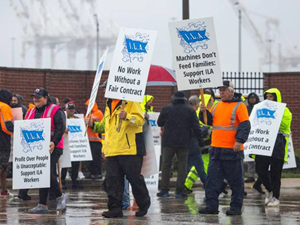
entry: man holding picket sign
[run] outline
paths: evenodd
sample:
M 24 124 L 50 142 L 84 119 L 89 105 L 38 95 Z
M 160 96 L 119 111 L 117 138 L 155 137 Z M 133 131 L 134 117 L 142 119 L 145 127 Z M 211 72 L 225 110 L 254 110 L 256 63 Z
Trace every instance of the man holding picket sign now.
M 106 186 L 108 197 L 108 211 L 103 212 L 103 216 L 109 218 L 123 216 L 122 207 L 122 202 L 124 186 L 124 177 L 125 175 L 132 187 L 132 191 L 139 209 L 135 214 L 138 217 L 145 216 L 150 206 L 150 197 L 143 177 L 141 171 L 143 160 L 143 156 L 146 154 L 143 134 L 144 116 L 139 102 L 142 102 L 144 94 L 157 32 L 152 31 L 121 28 L 116 45 L 105 94 L 107 101 L 103 122 L 93 122 L 90 120 L 88 124 L 97 132 L 105 133 L 105 140 L 102 152 L 103 152 L 106 158 Z
M 143 128 L 144 120 L 142 111 L 140 105 L 136 102 L 126 101 L 124 109 L 122 109 L 122 100 L 108 99 L 105 111 L 104 119 L 102 123 L 98 122 L 94 122 L 89 125 L 93 128 L 95 132 L 103 132 L 105 129 L 105 143 L 103 151 L 106 158 L 106 185 L 108 196 L 108 207 L 109 211 L 103 213 L 103 217 L 122 217 L 122 195 L 124 187 L 124 174 L 132 186 L 133 193 L 140 211 L 136 212 L 136 216 L 144 216 L 147 212 L 150 205 L 150 197 L 145 183 L 144 178 L 141 174 L 141 169 L 143 161 L 143 157 L 146 153 L 143 136 Z M 119 121 L 122 120 L 121 129 L 117 132 Z

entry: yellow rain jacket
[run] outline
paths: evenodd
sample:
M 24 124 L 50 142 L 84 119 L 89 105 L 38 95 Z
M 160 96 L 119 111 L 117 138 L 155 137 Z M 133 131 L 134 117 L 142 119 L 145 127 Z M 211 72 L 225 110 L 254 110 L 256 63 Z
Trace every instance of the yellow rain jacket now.
M 284 159 L 285 163 L 287 161 L 288 147 L 289 138 L 290 134 L 290 130 L 292 118 L 292 114 L 288 108 L 286 106 L 284 112 L 279 129 L 279 133 L 277 134 L 281 134 L 284 136 L 285 140 Z M 282 102 L 281 94 L 279 90 L 276 88 L 272 88 L 264 92 L 264 97 L 266 100 L 266 94 L 269 93 L 274 94 L 276 97 L 276 101 L 280 103 Z M 276 146 L 277 140 L 276 141 L 272 156 L 277 158 L 281 158 L 280 154 L 278 154 L 279 149 L 275 149 L 278 147 Z
M 140 105 L 142 109 L 143 112 L 146 112 L 146 106 L 147 102 L 152 100 L 153 102 L 154 98 L 152 95 L 144 95 L 143 103 L 142 101 L 140 104 Z M 153 106 L 151 106 L 150 109 L 147 110 L 147 112 L 153 112 Z
M 100 122 L 94 122 L 93 130 L 98 133 L 105 133 L 105 144 L 102 151 L 106 157 L 109 157 L 121 155 L 146 155 L 143 134 L 143 129 L 144 119 L 142 110 L 138 102 L 125 101 L 125 105 L 124 109 L 127 113 L 125 120 L 122 120 L 121 127 L 120 131 L 118 133 L 117 129 L 119 125 L 119 115 L 121 111 L 122 105 L 122 100 L 118 103 L 113 111 L 111 111 L 111 104 L 112 100 L 108 98 L 105 110 L 104 119 Z

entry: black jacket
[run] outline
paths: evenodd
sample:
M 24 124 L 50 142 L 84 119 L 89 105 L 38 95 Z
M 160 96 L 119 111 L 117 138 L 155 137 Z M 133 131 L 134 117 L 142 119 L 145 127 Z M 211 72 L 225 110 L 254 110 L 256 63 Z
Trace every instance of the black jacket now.
M 61 108 L 60 108 L 55 114 L 53 119 L 55 128 L 55 131 L 53 137 L 51 138 L 51 142 L 54 142 L 55 146 L 56 146 L 61 139 L 63 135 L 66 128 L 66 118 L 65 114 Z M 51 103 L 49 100 L 46 105 L 40 108 L 36 108 L 35 114 L 34 117 L 36 119 L 40 118 L 43 114 L 45 110 Z
M 18 104 L 16 105 L 11 105 L 11 108 L 16 108 L 21 107 L 22 109 L 22 115 L 24 119 L 28 109 L 22 104 L 23 102 L 23 97 L 21 95 L 17 94 L 14 95 L 16 96 L 18 100 Z
M 249 116 L 250 116 L 251 113 L 253 109 L 254 105 L 260 102 L 259 97 L 256 93 L 250 93 L 248 96 L 248 104 L 247 108 Z M 250 97 L 254 97 L 256 98 L 256 102 L 253 104 L 250 103 L 249 100 Z
M 204 146 L 202 138 L 201 131 L 198 119 L 195 110 L 190 107 L 186 105 L 184 100 L 180 100 L 176 99 L 178 100 L 173 100 L 172 104 L 167 106 L 163 107 L 159 116 L 158 121 L 157 119 L 158 126 L 163 127 L 164 129 L 162 140 L 162 145 L 165 147 L 186 148 L 190 148 L 191 140 L 193 133 L 199 141 L 199 146 Z

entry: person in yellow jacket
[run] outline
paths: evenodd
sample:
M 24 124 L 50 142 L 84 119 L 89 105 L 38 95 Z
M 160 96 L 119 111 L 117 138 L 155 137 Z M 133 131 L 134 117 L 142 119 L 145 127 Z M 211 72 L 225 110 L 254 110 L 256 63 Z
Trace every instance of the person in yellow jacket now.
M 153 112 L 153 108 L 152 104 L 154 99 L 154 96 L 150 95 L 144 95 L 143 102 L 140 103 L 140 105 L 142 109 L 142 111 L 147 113 L 148 112 Z
M 280 205 L 279 196 L 280 196 L 281 178 L 282 169 L 284 164 L 287 160 L 288 146 L 292 118 L 292 114 L 286 106 L 284 112 L 281 122 L 275 143 L 274 150 L 273 148 L 272 156 L 266 156 L 256 155 L 255 158 L 256 167 L 256 171 L 267 191 L 266 195 L 265 204 L 270 207 L 278 206 Z M 264 98 L 271 101 L 282 102 L 281 95 L 280 91 L 276 88 L 271 88 L 264 93 Z M 270 177 L 268 172 L 270 167 Z
M 12 93 L 7 89 L 1 89 L 0 92 L 0 127 L 1 125 L 0 132 L 0 164 L 1 186 L 2 190 L 1 192 L 1 196 L 7 196 L 11 195 L 6 186 L 6 181 L 7 169 L 10 155 L 11 145 L 11 137 L 13 134 L 13 120 L 12 111 L 9 105 L 12 98 Z
M 138 102 L 126 101 L 122 110 L 122 100 L 108 99 L 106 105 L 104 119 L 100 122 L 93 122 L 89 121 L 89 125 L 96 133 L 103 133 L 105 129 L 105 143 L 103 151 L 106 158 L 106 187 L 108 198 L 108 211 L 103 212 L 103 216 L 107 218 L 119 217 L 123 217 L 122 208 L 122 198 L 124 187 L 124 177 L 125 175 L 132 187 L 133 194 L 139 209 L 135 214 L 138 217 L 146 215 L 150 206 L 150 198 L 148 190 L 145 183 L 144 178 L 141 174 L 141 170 L 143 159 L 143 157 L 146 153 L 143 135 L 143 126 L 144 122 L 143 113 L 141 107 Z
M 154 98 L 152 95 L 144 95 L 143 102 L 140 103 L 140 105 L 144 114 L 145 122 L 144 126 L 150 125 L 149 124 L 149 114 L 147 113 L 152 112 L 153 112 L 153 106 L 152 106 Z

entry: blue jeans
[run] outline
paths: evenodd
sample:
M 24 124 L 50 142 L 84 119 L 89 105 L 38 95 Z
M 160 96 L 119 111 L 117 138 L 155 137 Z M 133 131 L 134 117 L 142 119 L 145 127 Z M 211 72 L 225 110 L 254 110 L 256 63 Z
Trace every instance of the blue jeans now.
M 123 206 L 125 204 L 130 205 L 130 200 L 129 187 L 129 183 L 125 175 L 124 180 L 124 185 L 123 198 L 122 202 Z
M 243 166 L 243 159 L 230 160 L 214 159 L 210 159 L 210 162 L 208 168 L 207 181 L 205 190 L 206 200 L 206 206 L 211 209 L 217 211 L 218 209 L 219 203 L 218 199 L 220 192 L 222 188 L 223 180 L 226 179 L 232 191 L 230 206 L 230 209 L 236 211 L 241 211 L 242 205 L 243 205 L 244 191 Z

